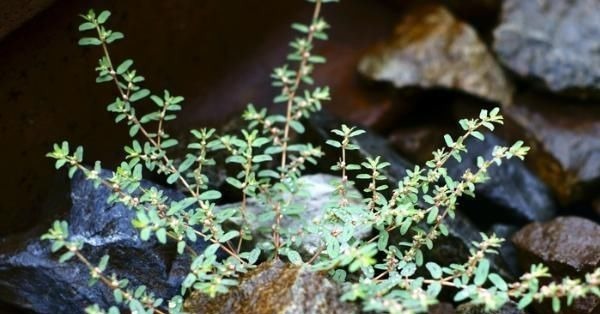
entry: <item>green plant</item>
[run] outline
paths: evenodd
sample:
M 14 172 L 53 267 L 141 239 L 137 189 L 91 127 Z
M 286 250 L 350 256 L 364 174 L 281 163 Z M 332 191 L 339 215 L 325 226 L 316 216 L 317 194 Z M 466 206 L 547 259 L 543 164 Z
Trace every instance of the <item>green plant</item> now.
M 366 310 L 412 313 L 427 311 L 428 306 L 436 303 L 442 288 L 451 287 L 457 290 L 454 300 L 482 304 L 488 309 L 498 308 L 510 299 L 517 300 L 522 308 L 531 302 L 552 299 L 554 310 L 560 309 L 560 298 L 567 298 L 567 303 L 590 292 L 600 296 L 600 269 L 586 276 L 585 281 L 566 279 L 561 282 L 542 285 L 539 280 L 549 276 L 547 268 L 535 265 L 519 281 L 509 284 L 497 274 L 491 272 L 486 254 L 495 253 L 503 239 L 482 234 L 482 241 L 474 244 L 470 257 L 465 263 L 443 266 L 424 260 L 423 250 L 431 249 L 436 239 L 448 234 L 445 220 L 453 218 L 458 198 L 464 195 L 474 196 L 476 185 L 486 180 L 488 168 L 510 158 L 523 158 L 528 150 L 520 141 L 509 147 L 497 147 L 491 156 L 479 157 L 476 169 L 465 172 L 461 178 L 451 178 L 444 165 L 451 158 L 461 161 L 466 139 L 472 137 L 483 140 L 482 128 L 491 130 L 503 121 L 498 109 L 483 110 L 478 119 L 462 119 L 459 124 L 466 133 L 455 139 L 445 135 L 446 147 L 436 151 L 424 167 L 415 167 L 394 187 L 387 186 L 381 170 L 390 165 L 378 157 L 356 164 L 347 163 L 346 152 L 358 149 L 354 139 L 365 131 L 343 125 L 332 132 L 337 137 L 325 143 L 340 150 L 339 162 L 331 167 L 342 176 L 335 184 L 336 192 L 320 219 L 304 223 L 302 232 L 282 227 L 282 219 L 298 219 L 302 214 L 303 204 L 295 202 L 295 196 L 303 190 L 299 180 L 307 163 L 316 163 L 323 154 L 320 148 L 307 143 L 292 142 L 293 134 L 304 133 L 303 119 L 320 110 L 322 102 L 329 100 L 329 88 L 313 87 L 311 75 L 314 65 L 325 62 L 324 57 L 314 54 L 315 41 L 328 39 L 325 32 L 329 26 L 320 15 L 322 3 L 335 1 L 314 0 L 314 14 L 309 23 L 292 25 L 302 36 L 291 43 L 293 49 L 287 60 L 297 66 L 285 65 L 273 70 L 273 85 L 281 89 L 273 102 L 285 105 L 285 115 L 271 115 L 250 105 L 242 116 L 248 124 L 239 134 L 219 135 L 212 129 L 190 130 L 195 140 L 187 146 L 189 153 L 180 159 L 172 158 L 172 148 L 179 143 L 165 130 L 165 122 L 173 120 L 184 99 L 167 91 L 159 96 L 140 86 L 144 79 L 132 67 L 130 58 L 116 65 L 111 59 L 108 46 L 125 36 L 121 33 L 107 29 L 105 25 L 111 13 L 104 11 L 98 15 L 92 11 L 82 16 L 85 21 L 78 30 L 96 35 L 80 39 L 79 44 L 101 47 L 103 55 L 96 70 L 98 83 L 111 82 L 116 85 L 117 97 L 107 108 L 116 115 L 115 121 L 127 123 L 132 142 L 125 150 L 127 157 L 110 177 L 101 176 L 100 161 L 90 168 L 83 164 L 83 148 L 71 151 L 67 142 L 55 146 L 48 156 L 56 160 L 56 168 L 66 167 L 71 178 L 78 170 L 98 186 L 104 185 L 113 191 L 109 202 L 123 203 L 136 212 L 136 218 L 132 222 L 143 241 L 155 237 L 159 243 L 175 242 L 178 254 L 189 254 L 192 258 L 190 270 L 181 287 L 181 294 L 168 301 L 156 298 L 144 287 L 130 287 L 127 280 L 108 274 L 109 257 L 105 256 L 96 265 L 81 253 L 82 242 L 70 238 L 67 222 L 57 221 L 43 238 L 52 241 L 52 252 L 61 251 L 60 262 L 75 258 L 89 267 L 92 283 L 100 282 L 113 290 L 116 305 L 105 311 L 95 304 L 85 310 L 89 313 L 118 313 L 123 306 L 137 313 L 177 313 L 182 311 L 183 296 L 192 288 L 213 297 L 237 285 L 240 275 L 253 268 L 257 262 L 272 259 L 285 259 L 292 263 L 328 273 L 344 287 L 343 300 L 362 301 Z M 218 152 L 226 152 L 226 162 L 237 168 L 237 172 L 228 176 L 226 182 L 240 192 L 240 206 L 217 209 L 214 202 L 222 196 L 219 191 L 209 189 L 206 168 L 216 166 L 212 156 Z M 177 184 L 186 195 L 184 199 L 172 201 L 156 188 L 145 189 L 140 186 L 143 171 L 152 171 L 165 176 L 168 183 Z M 242 244 L 253 240 L 252 227 L 266 224 L 273 226 L 265 239 L 246 252 Z M 363 203 L 350 202 L 349 189 L 354 183 L 351 178 L 367 181 Z M 310 257 L 300 250 L 303 236 L 318 236 L 320 244 Z M 358 225 L 372 226 L 375 231 L 372 237 L 365 239 L 355 236 L 354 229 Z M 143 100 L 157 107 L 154 111 L 140 116 L 135 109 Z M 210 244 L 204 252 L 196 252 L 188 245 L 200 238 Z M 247 210 L 250 198 L 265 210 L 258 215 Z M 403 239 L 393 244 L 389 236 L 395 234 Z M 418 268 L 427 270 L 428 277 L 417 275 Z M 230 227 L 229 221 L 239 221 L 239 227 Z M 218 259 L 218 252 L 225 253 L 226 258 Z

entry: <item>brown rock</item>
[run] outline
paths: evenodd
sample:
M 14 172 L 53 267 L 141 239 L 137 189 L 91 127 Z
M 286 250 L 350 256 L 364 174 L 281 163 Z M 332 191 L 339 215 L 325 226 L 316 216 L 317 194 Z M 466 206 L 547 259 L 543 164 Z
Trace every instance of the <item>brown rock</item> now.
M 432 306 L 428 309 L 428 314 L 454 314 L 455 312 L 453 304 L 441 302 L 443 303 L 439 303 Z
M 559 217 L 549 222 L 543 223 L 533 223 L 528 225 L 515 234 L 512 239 L 517 248 L 521 268 L 526 269 L 532 264 L 541 262 L 550 268 L 555 280 L 566 276 L 579 277 L 600 267 L 600 225 L 586 219 L 577 217 Z M 600 309 L 600 298 L 589 296 L 582 299 L 575 300 L 572 306 L 568 308 L 563 304 L 563 308 L 560 313 L 598 313 Z M 533 306 L 541 313 L 551 313 L 549 301 Z
M 279 313 L 356 313 L 357 309 L 355 305 L 348 303 L 344 303 L 339 300 L 339 289 L 329 280 L 321 274 L 312 272 L 305 269 L 277 261 L 262 264 L 245 276 L 240 285 L 229 292 L 211 299 L 194 291 L 186 300 L 184 306 L 186 312 L 193 313 L 221 313 L 225 314 L 234 313 L 245 314 L 258 313 L 262 314 Z
M 583 218 L 575 217 L 559 217 L 543 224 L 538 222 L 527 225 L 513 236 L 512 240 L 517 248 L 522 266 L 542 262 L 553 270 L 563 274 L 574 275 L 592 271 L 600 265 L 600 226 L 594 222 Z
M 411 10 L 396 27 L 394 35 L 389 41 L 376 47 L 360 61 L 359 70 L 363 75 L 373 80 L 390 82 L 399 88 L 417 86 L 428 88 L 437 87 L 456 89 L 493 101 L 505 104 L 511 103 L 513 89 L 503 72 L 473 28 L 457 19 L 443 7 L 430 5 Z
M 546 182 L 552 187 L 562 203 L 569 203 L 577 200 L 586 199 L 597 195 L 597 189 L 600 184 L 600 107 L 576 101 L 565 102 L 563 99 L 530 93 L 516 96 L 515 105 L 505 108 L 504 112 L 509 124 L 514 123 L 520 128 L 524 130 L 529 139 L 527 143 L 532 149 L 528 155 L 527 160 L 533 170 Z M 523 138 L 522 131 L 517 137 Z

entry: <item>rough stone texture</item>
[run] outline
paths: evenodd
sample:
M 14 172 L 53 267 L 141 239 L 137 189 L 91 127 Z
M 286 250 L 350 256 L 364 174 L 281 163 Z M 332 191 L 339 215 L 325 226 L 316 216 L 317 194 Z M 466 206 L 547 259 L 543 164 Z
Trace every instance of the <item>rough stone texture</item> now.
M 403 20 L 396 26 L 393 38 L 387 42 L 377 46 L 362 59 L 357 68 L 363 75 L 374 80 L 391 82 L 398 88 L 416 86 L 428 88 L 437 87 L 456 89 L 493 101 L 505 104 L 511 103 L 513 89 L 502 70 L 475 31 L 468 25 L 458 20 L 442 7 L 430 5 L 418 8 L 407 13 Z
M 0 24 L 0 40 L 11 32 L 19 27 L 28 20 L 45 9 L 55 1 L 53 0 L 4 0 L 0 2 L 0 21 L 3 21 Z
M 533 148 L 528 155 L 527 161 L 539 176 L 552 187 L 562 203 L 566 204 L 579 200 L 595 197 L 600 186 L 600 108 L 594 105 L 575 101 L 567 101 L 559 98 L 530 93 L 516 96 L 515 105 L 506 108 L 504 112 L 507 119 L 507 124 L 513 123 L 525 131 L 525 135 L 528 139 L 527 144 Z M 515 136 L 524 139 L 523 132 L 518 131 Z
M 256 269 L 247 274 L 242 281 L 240 286 L 223 295 L 218 296 L 212 299 L 196 292 L 192 293 L 185 301 L 184 308 L 188 313 L 223 314 L 235 313 L 244 314 L 267 314 L 284 313 L 288 314 L 301 313 L 357 313 L 358 310 L 354 304 L 344 303 L 339 300 L 340 294 L 339 288 L 322 274 L 316 273 L 278 261 L 260 264 Z
M 72 182 L 72 197 L 73 204 L 70 214 L 70 233 L 74 239 L 78 238 L 84 241 L 83 254 L 92 262 L 98 262 L 105 253 L 111 255 L 108 271 L 116 273 L 120 278 L 129 278 L 133 286 L 144 284 L 158 296 L 168 298 L 176 293 L 185 273 L 189 260 L 176 256 L 174 247 L 158 245 L 154 240 L 146 242 L 140 240 L 137 231 L 130 225 L 135 212 L 121 205 L 109 205 L 106 201 L 111 191 L 104 187 L 94 188 L 93 184 L 77 174 Z M 88 287 L 89 272 L 83 264 L 75 260 L 62 265 L 58 261 L 58 255 L 50 253 L 49 242 L 38 240 L 39 234 L 34 237 L 24 241 L 17 239 L 3 243 L 3 248 L 0 254 L 0 299 L 40 313 L 78 313 L 87 306 L 94 303 L 105 306 L 113 303 L 112 292 L 101 284 Z M 176 199 L 182 195 L 169 190 L 165 190 L 167 196 Z M 194 249 L 202 251 L 204 244 L 199 240 Z M 146 188 L 153 186 L 148 182 L 143 182 Z M 106 170 L 102 175 L 109 176 Z
M 307 236 L 303 235 L 302 228 L 307 221 L 311 221 L 324 216 L 326 207 L 331 200 L 331 196 L 335 191 L 335 187 L 331 184 L 340 178 L 326 174 L 313 174 L 300 177 L 300 183 L 305 189 L 294 198 L 294 204 L 303 206 L 304 210 L 299 217 L 285 216 L 282 220 L 281 227 L 284 228 L 304 239 L 301 245 L 301 253 L 305 254 L 308 258 L 315 254 L 321 242 L 317 236 Z M 257 241 L 268 240 L 264 235 L 271 235 L 272 222 L 266 221 L 262 225 L 257 221 L 253 220 L 251 229 L 253 233 L 253 243 L 245 244 L 251 246 L 250 251 Z M 271 211 L 272 209 L 263 207 L 253 199 L 249 199 L 246 208 L 249 213 L 256 217 L 266 210 Z M 366 238 L 372 231 L 372 226 L 356 226 L 355 232 L 354 236 L 358 239 Z M 351 204 L 362 204 L 362 197 L 358 190 L 354 188 L 348 190 L 348 196 Z M 219 206 L 219 208 L 239 208 L 240 203 Z
M 521 310 L 520 310 L 514 302 L 510 302 L 503 305 L 500 309 L 493 311 L 485 311 L 484 307 L 479 305 L 467 304 L 463 304 L 459 305 L 456 309 L 456 314 L 523 314 L 527 313 Z
M 495 31 L 495 39 L 494 48 L 501 61 L 512 70 L 522 76 L 530 76 L 540 79 L 549 90 L 557 92 L 562 91 L 576 90 L 580 96 L 587 96 L 591 93 L 598 95 L 600 87 L 600 2 L 596 0 L 575 0 L 571 1 L 555 0 L 531 1 L 509 0 L 503 2 L 502 17 L 502 22 Z
M 542 263 L 549 267 L 556 281 L 565 276 L 579 277 L 600 267 L 600 226 L 594 222 L 583 218 L 575 217 L 559 217 L 549 222 L 543 223 L 533 223 L 520 230 L 512 238 L 518 252 L 521 268 L 525 269 L 534 263 Z M 600 298 L 589 296 L 582 299 L 575 300 L 571 307 L 562 309 L 560 313 L 598 313 L 600 309 Z M 533 306 L 541 313 L 551 313 L 551 307 L 549 301 Z
M 600 226 L 594 222 L 583 218 L 575 217 L 559 217 L 549 222 L 543 223 L 533 223 L 528 225 L 515 234 L 512 239 L 519 252 L 519 256 L 522 265 L 529 265 L 535 262 L 542 262 L 552 269 L 562 274 L 573 275 L 591 271 L 600 266 Z

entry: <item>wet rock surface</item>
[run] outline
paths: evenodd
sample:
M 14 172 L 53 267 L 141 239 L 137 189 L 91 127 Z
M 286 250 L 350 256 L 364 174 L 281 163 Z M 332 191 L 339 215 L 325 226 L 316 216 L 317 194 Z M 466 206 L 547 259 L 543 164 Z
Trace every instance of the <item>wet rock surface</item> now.
M 529 1 L 509 0 L 503 2 L 501 23 L 495 31 L 495 39 L 494 48 L 501 61 L 513 71 L 522 76 L 536 78 L 544 83 L 545 87 L 554 92 L 572 92 L 584 97 L 592 95 L 599 96 L 600 88 L 600 52 L 598 48 L 600 44 L 600 2 L 593 0 L 583 0 L 567 1 L 557 0 Z
M 104 254 L 111 255 L 108 271 L 113 272 L 121 278 L 129 278 L 132 286 L 144 284 L 158 296 L 168 298 L 177 293 L 180 284 L 186 274 L 184 270 L 190 261 L 176 255 L 175 248 L 160 246 L 153 240 L 147 242 L 141 241 L 131 223 L 134 216 L 133 211 L 121 205 L 111 205 L 106 202 L 111 191 L 104 187 L 95 188 L 91 182 L 85 180 L 82 175 L 77 174 L 73 180 L 71 196 L 73 203 L 69 219 L 71 237 L 84 241 L 83 255 L 96 264 Z M 101 284 L 88 287 L 89 272 L 86 266 L 75 260 L 60 265 L 57 254 L 51 254 L 49 242 L 37 240 L 37 236 L 19 243 L 3 243 L 3 249 L 0 255 L 0 298 L 4 301 L 41 313 L 78 313 L 88 305 L 97 303 L 103 307 L 113 303 L 112 291 Z M 165 189 L 166 196 L 176 199 L 182 196 L 178 193 Z M 204 244 L 199 240 L 194 249 L 202 251 Z M 142 186 L 149 188 L 152 184 L 145 181 Z M 111 175 L 106 170 L 102 176 Z
M 310 271 L 278 261 L 262 264 L 244 276 L 240 285 L 226 294 L 211 299 L 196 292 L 192 293 L 185 301 L 184 308 L 188 313 L 225 314 L 233 313 L 246 314 L 259 313 L 264 314 L 287 313 L 285 314 L 302 313 L 357 313 L 358 309 L 354 304 L 340 302 L 340 289 L 322 274 Z
M 551 186 L 563 204 L 595 197 L 600 186 L 600 108 L 594 105 L 560 98 L 530 93 L 517 96 L 514 105 L 506 108 L 504 112 L 508 119 L 516 124 L 525 131 L 524 135 L 518 131 L 516 137 L 528 137 L 527 144 L 533 148 L 527 157 L 527 162 L 540 177 Z
M 512 88 L 510 82 L 506 79 L 502 70 L 475 31 L 469 25 L 458 20 L 447 10 L 441 6 L 429 5 L 417 8 L 407 13 L 403 20 L 396 26 L 393 38 L 376 47 L 361 60 L 358 66 L 359 71 L 366 77 L 378 81 L 390 82 L 395 86 L 400 88 L 414 86 L 452 88 L 506 105 L 511 102 Z

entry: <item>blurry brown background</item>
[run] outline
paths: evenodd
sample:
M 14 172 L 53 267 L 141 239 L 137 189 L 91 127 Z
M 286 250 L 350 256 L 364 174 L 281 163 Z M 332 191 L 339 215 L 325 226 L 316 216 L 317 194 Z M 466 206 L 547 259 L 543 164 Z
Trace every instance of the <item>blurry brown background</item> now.
M 268 77 L 272 68 L 284 62 L 288 42 L 294 35 L 289 26 L 293 21 L 306 20 L 310 13 L 310 4 L 300 1 L 261 0 L 209 1 L 108 1 L 42 0 L 36 1 L 4 0 L 0 6 L 0 137 L 2 156 L 0 171 L 3 175 L 0 185 L 0 236 L 27 229 L 37 221 L 55 215 L 69 206 L 66 174 L 56 172 L 50 160 L 44 157 L 53 143 L 68 139 L 74 145 L 84 145 L 87 161 L 102 160 L 107 168 L 123 156 L 121 147 L 128 141 L 124 125 L 114 126 L 113 118 L 104 108 L 115 96 L 112 85 L 96 85 L 94 70 L 100 53 L 95 49 L 77 47 L 79 18 L 77 14 L 85 12 L 90 8 L 112 10 L 110 27 L 124 33 L 127 38 L 112 47 L 115 59 L 133 58 L 137 70 L 147 78 L 146 86 L 158 93 L 165 88 L 186 98 L 184 110 L 172 127 L 183 129 L 219 124 L 240 111 L 249 101 L 259 105 L 269 105 L 273 94 Z M 331 61 L 316 74 L 319 81 L 334 87 L 333 95 L 336 100 L 330 109 L 339 113 L 361 115 L 360 109 L 367 104 L 355 95 L 355 64 L 364 50 L 375 41 L 388 37 L 399 14 L 391 3 L 355 0 L 343 2 L 325 9 L 324 15 L 333 26 L 330 40 L 319 48 Z

